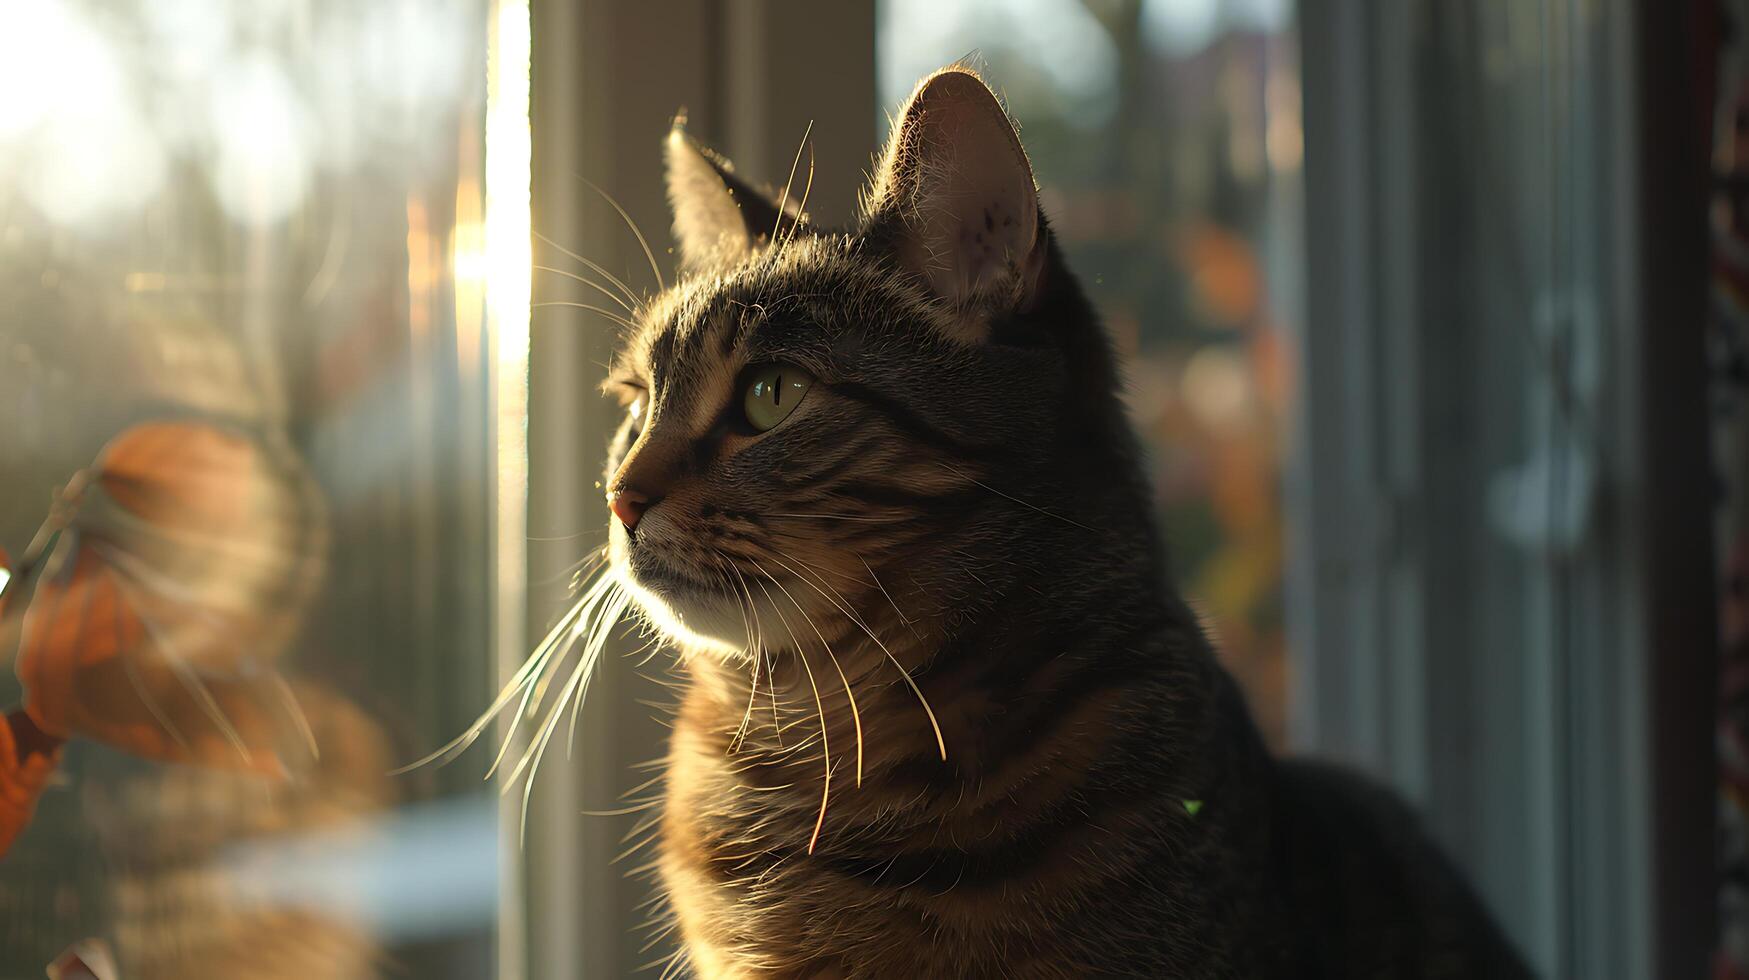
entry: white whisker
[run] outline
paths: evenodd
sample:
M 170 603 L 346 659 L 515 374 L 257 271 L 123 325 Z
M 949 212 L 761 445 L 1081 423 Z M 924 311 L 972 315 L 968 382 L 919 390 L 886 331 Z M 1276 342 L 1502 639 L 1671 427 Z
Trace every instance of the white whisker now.
M 790 637 L 797 658 L 802 664 L 815 698 L 820 726 L 820 736 L 824 763 L 823 792 L 821 805 L 807 848 L 809 854 L 814 853 L 823 825 L 830 797 L 832 766 L 828 731 L 822 700 L 803 649 L 779 608 L 774 603 L 772 608 L 776 612 Z M 770 594 L 763 581 L 757 582 L 770 602 Z M 764 578 L 770 578 L 755 562 L 754 567 Z
M 577 175 L 583 182 L 601 196 L 621 217 L 633 234 L 644 253 L 660 290 L 665 290 L 667 287 L 647 240 L 629 214 L 607 191 L 586 178 Z
M 635 329 L 635 324 L 626 318 L 608 309 L 590 304 L 572 301 L 543 301 L 529 304 L 531 309 L 554 307 L 569 308 L 574 308 L 596 313 L 628 329 Z
M 807 145 L 813 124 L 811 119 L 806 127 L 801 141 L 798 146 L 789 174 L 779 199 L 777 210 L 778 214 L 770 237 L 773 245 L 774 254 L 778 243 L 778 234 L 781 226 L 793 181 L 797 171 L 803 150 Z
M 602 276 L 621 291 L 634 305 L 641 305 L 641 299 L 627 284 L 604 267 L 580 254 L 564 247 L 552 239 L 537 232 L 534 236 L 574 260 Z
M 617 304 L 629 314 L 635 313 L 634 307 L 616 293 L 593 280 L 570 271 L 537 264 L 530 267 L 534 270 L 559 275 L 589 286 L 593 288 Z
M 840 678 L 847 696 L 855 730 L 857 754 L 856 779 L 858 788 L 862 785 L 863 763 L 864 756 L 862 726 L 858 707 L 848 679 L 824 635 L 808 612 L 779 581 L 773 579 L 773 583 L 778 587 L 802 615 L 816 634 Z
M 947 757 L 944 737 L 937 718 L 931 706 L 914 679 L 888 647 L 837 592 L 829 583 L 820 577 L 820 583 L 833 592 L 831 596 L 795 569 L 785 564 L 799 580 L 805 582 L 835 605 L 870 637 L 892 663 L 918 700 L 927 716 L 937 741 L 941 758 L 945 761 Z

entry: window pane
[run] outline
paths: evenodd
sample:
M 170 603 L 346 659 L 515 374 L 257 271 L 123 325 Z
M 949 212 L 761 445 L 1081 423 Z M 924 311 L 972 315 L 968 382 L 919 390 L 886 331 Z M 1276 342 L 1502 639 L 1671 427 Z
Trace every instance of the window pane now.
M 1227 666 L 1245 686 L 1264 733 L 1279 746 L 1285 735 L 1286 642 L 1282 611 L 1281 435 L 1292 375 L 1283 316 L 1297 308 L 1298 196 L 1301 143 L 1296 47 L 1287 2 L 1223 3 L 1215 0 L 1085 3 L 1078 0 L 981 0 L 944 7 L 928 0 L 885 0 L 880 6 L 879 64 L 883 104 L 898 105 L 919 77 L 967 55 L 987 70 L 1020 125 L 1042 189 L 1044 211 L 1127 363 L 1131 416 L 1146 445 L 1158 506 L 1180 585 L 1205 618 Z
M 0 434 L 0 546 L 21 563 L 44 520 L 68 524 L 37 564 L 18 571 L 0 627 L 3 674 L 0 708 L 31 707 L 13 732 L 71 736 L 34 817 L 0 864 L 0 976 L 37 976 L 60 951 L 88 939 L 107 947 L 125 977 L 314 976 L 489 976 L 498 878 L 496 801 L 475 772 L 430 767 L 389 775 L 467 726 L 492 683 L 489 594 L 491 483 L 481 261 L 486 2 L 37 0 L 0 12 Z

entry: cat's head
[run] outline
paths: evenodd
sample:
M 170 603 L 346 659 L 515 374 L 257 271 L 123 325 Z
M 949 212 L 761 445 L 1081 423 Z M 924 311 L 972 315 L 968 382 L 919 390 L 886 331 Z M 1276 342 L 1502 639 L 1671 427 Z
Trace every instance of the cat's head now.
M 607 387 L 627 408 L 607 462 L 612 561 L 650 617 L 681 639 L 741 650 L 757 628 L 766 650 L 810 644 L 818 631 L 831 643 L 864 622 L 941 617 L 971 609 L 1032 560 L 1041 523 L 1074 534 L 1090 443 L 1102 440 L 1115 404 L 1104 341 L 1050 242 L 1027 157 L 1003 108 L 978 75 L 953 67 L 918 84 L 863 195 L 860 221 L 847 233 L 817 228 L 802 215 L 803 182 L 774 197 L 758 192 L 676 127 L 667 147 L 668 185 L 684 275 L 649 304 L 617 356 Z

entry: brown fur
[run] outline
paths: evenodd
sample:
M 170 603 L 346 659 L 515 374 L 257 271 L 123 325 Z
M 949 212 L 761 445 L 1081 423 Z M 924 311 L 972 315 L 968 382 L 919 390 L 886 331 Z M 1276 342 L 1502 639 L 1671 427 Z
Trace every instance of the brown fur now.
M 613 567 L 684 655 L 689 679 L 674 729 L 660 842 L 659 873 L 692 970 L 706 977 L 1521 976 L 1525 970 L 1467 889 L 1390 796 L 1350 777 L 1269 758 L 1238 694 L 1169 581 L 1105 335 L 1053 243 L 1013 128 L 980 79 L 955 68 L 925 81 L 905 108 L 851 233 L 822 231 L 779 209 L 679 135 L 670 144 L 670 188 L 689 276 L 643 309 L 608 385 L 633 407 L 610 453 L 608 490 L 649 500 L 634 528 L 614 526 Z M 746 369 L 769 362 L 797 365 L 816 379 L 786 421 L 758 433 L 737 414 Z

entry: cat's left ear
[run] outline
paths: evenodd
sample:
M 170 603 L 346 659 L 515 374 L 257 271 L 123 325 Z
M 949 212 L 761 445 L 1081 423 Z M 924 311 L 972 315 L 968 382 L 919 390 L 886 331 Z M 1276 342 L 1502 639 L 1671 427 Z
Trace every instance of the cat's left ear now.
M 970 322 L 1026 308 L 1034 301 L 1045 260 L 1034 176 L 1015 129 L 993 92 L 979 76 L 961 67 L 949 67 L 921 81 L 902 111 L 864 203 L 866 225 L 896 227 L 895 246 L 900 263 L 919 275 Z
M 778 237 L 788 236 L 807 225 L 797 200 L 785 200 L 782 210 L 772 199 L 738 178 L 728 160 L 691 139 L 685 132 L 682 119 L 677 119 L 666 142 L 667 190 L 674 218 L 674 231 L 683 268 L 692 271 L 717 272 L 741 263 Z

